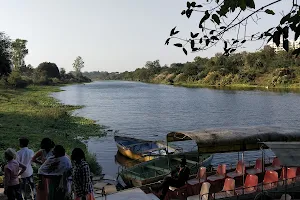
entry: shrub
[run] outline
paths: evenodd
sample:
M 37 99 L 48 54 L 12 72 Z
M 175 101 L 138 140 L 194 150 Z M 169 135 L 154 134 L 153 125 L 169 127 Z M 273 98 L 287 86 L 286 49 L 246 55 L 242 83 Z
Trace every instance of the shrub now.
M 28 84 L 25 79 L 24 81 L 21 76 L 19 71 L 15 70 L 14 69 L 8 77 L 7 80 L 8 85 L 15 88 L 25 88 Z
M 219 72 L 215 71 L 211 72 L 210 71 L 204 79 L 203 78 L 203 83 L 211 85 L 213 85 L 218 84 L 216 83 L 220 80 L 221 76 Z

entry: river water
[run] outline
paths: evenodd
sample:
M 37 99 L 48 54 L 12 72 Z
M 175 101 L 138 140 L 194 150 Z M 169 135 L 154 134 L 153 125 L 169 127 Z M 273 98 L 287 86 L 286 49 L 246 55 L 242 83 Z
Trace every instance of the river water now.
M 263 125 L 275 125 L 293 127 L 299 127 L 300 101 L 300 94 L 298 93 L 261 91 L 257 90 L 248 91 L 226 90 L 221 90 L 202 88 L 188 88 L 163 85 L 149 84 L 137 82 L 109 81 L 100 81 L 87 84 L 75 85 L 67 86 L 62 88 L 64 91 L 52 95 L 64 104 L 79 105 L 84 105 L 85 107 L 74 112 L 74 115 L 90 118 L 112 130 L 118 130 L 120 134 L 144 139 L 157 140 L 164 140 L 167 133 L 171 131 L 180 130 L 190 130 L 219 127 Z M 88 145 L 90 151 L 96 154 L 97 159 L 103 168 L 103 172 L 110 175 L 115 176 L 119 166 L 115 160 L 117 149 L 113 139 L 113 133 L 108 131 L 107 136 L 89 140 Z M 237 154 L 219 155 L 214 156 L 213 165 L 221 162 L 232 163 L 237 159 Z M 259 152 L 251 152 L 244 156 L 248 159 L 254 159 L 262 154 Z M 271 155 L 270 150 L 267 154 Z

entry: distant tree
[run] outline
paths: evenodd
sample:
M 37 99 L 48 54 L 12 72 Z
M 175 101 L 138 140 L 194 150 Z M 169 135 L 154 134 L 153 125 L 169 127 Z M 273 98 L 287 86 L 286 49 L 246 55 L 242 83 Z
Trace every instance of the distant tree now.
M 0 77 L 5 76 L 7 76 L 11 71 L 11 42 L 9 38 L 4 33 L 0 32 Z
M 65 78 L 66 72 L 64 68 L 60 68 L 59 72 L 60 70 L 60 76 L 61 78 Z
M 227 55 L 231 54 L 244 45 L 244 43 L 251 41 L 264 40 L 272 41 L 278 46 L 279 46 L 281 38 L 283 39 L 283 47 L 287 52 L 289 49 L 289 35 L 294 35 L 295 42 L 300 37 L 300 13 L 300 3 L 296 0 L 275 0 L 271 1 L 255 0 L 208 0 L 206 1 L 191 2 L 187 1 L 186 9 L 182 10 L 181 15 L 185 15 L 188 19 L 193 14 L 197 13 L 201 15 L 198 21 L 197 27 L 199 28 L 199 32 L 190 32 L 189 38 L 177 36 L 180 31 L 178 31 L 175 26 L 170 33 L 170 37 L 166 40 L 165 44 L 168 45 L 171 39 L 177 41 L 174 45 L 182 49 L 186 55 L 188 52 L 188 48 L 193 52 L 206 50 L 220 43 L 223 43 L 224 54 Z M 282 15 L 276 26 L 274 27 L 263 26 L 261 32 L 254 32 L 256 29 L 249 29 L 249 24 L 254 23 L 259 24 L 259 19 L 263 18 L 264 15 L 275 15 L 277 14 Z M 279 10 L 271 10 L 271 7 L 276 4 L 283 1 L 289 6 L 286 11 Z M 293 50 L 293 54 L 298 55 L 300 54 L 300 48 Z M 256 6 L 256 2 L 264 2 L 260 8 Z
M 81 76 L 82 74 L 81 75 L 81 70 L 84 66 L 84 62 L 82 58 L 79 56 L 75 59 L 75 60 L 73 64 L 73 67 L 75 71 L 76 76 Z
M 158 60 L 154 60 L 156 61 L 147 61 L 145 65 L 145 69 L 146 67 L 149 71 L 150 75 L 154 75 L 160 73 L 161 69 L 160 61 Z
M 48 62 L 44 62 L 38 65 L 40 66 L 37 67 L 37 71 L 40 72 L 44 72 L 48 79 L 49 78 L 58 78 L 60 77 L 60 73 L 58 68 L 56 64 L 54 63 Z
M 28 54 L 28 50 L 26 46 L 27 42 L 27 40 L 20 39 L 16 39 L 16 40 L 12 42 L 12 61 L 15 68 L 19 70 L 21 67 L 25 66 L 25 62 L 24 59 L 27 54 Z

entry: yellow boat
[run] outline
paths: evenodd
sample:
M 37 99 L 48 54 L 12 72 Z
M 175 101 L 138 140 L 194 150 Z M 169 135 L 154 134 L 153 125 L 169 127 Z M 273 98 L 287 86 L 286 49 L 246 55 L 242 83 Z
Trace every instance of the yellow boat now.
M 116 136 L 115 134 L 114 138 L 119 152 L 123 155 L 129 158 L 134 160 L 138 160 L 140 162 L 145 162 L 153 159 L 158 157 L 159 156 L 164 156 L 168 154 L 166 153 L 173 153 L 179 150 L 168 146 L 162 142 L 154 141 L 150 141 L 139 139 L 129 137 L 121 136 Z

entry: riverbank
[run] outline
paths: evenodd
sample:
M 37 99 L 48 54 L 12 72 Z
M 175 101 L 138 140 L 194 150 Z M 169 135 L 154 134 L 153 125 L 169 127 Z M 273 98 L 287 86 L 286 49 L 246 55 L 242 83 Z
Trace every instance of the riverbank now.
M 45 137 L 49 137 L 57 144 L 64 145 L 69 156 L 73 148 L 78 147 L 82 148 L 87 152 L 87 146 L 81 141 L 93 136 L 102 136 L 104 133 L 103 128 L 92 120 L 81 117 L 72 116 L 72 110 L 83 108 L 80 106 L 76 106 L 64 105 L 60 103 L 52 97 L 48 96 L 52 93 L 61 91 L 59 86 L 29 86 L 28 88 L 15 90 L 5 89 L 0 89 L 0 132 L 1 136 L 0 147 L 0 162 L 3 161 L 3 152 L 6 148 L 10 147 L 18 149 L 18 138 L 25 135 L 30 141 L 29 145 L 34 151 L 38 151 L 41 140 Z M 97 174 L 101 173 L 101 168 L 94 155 L 88 153 L 87 158 L 93 173 Z

